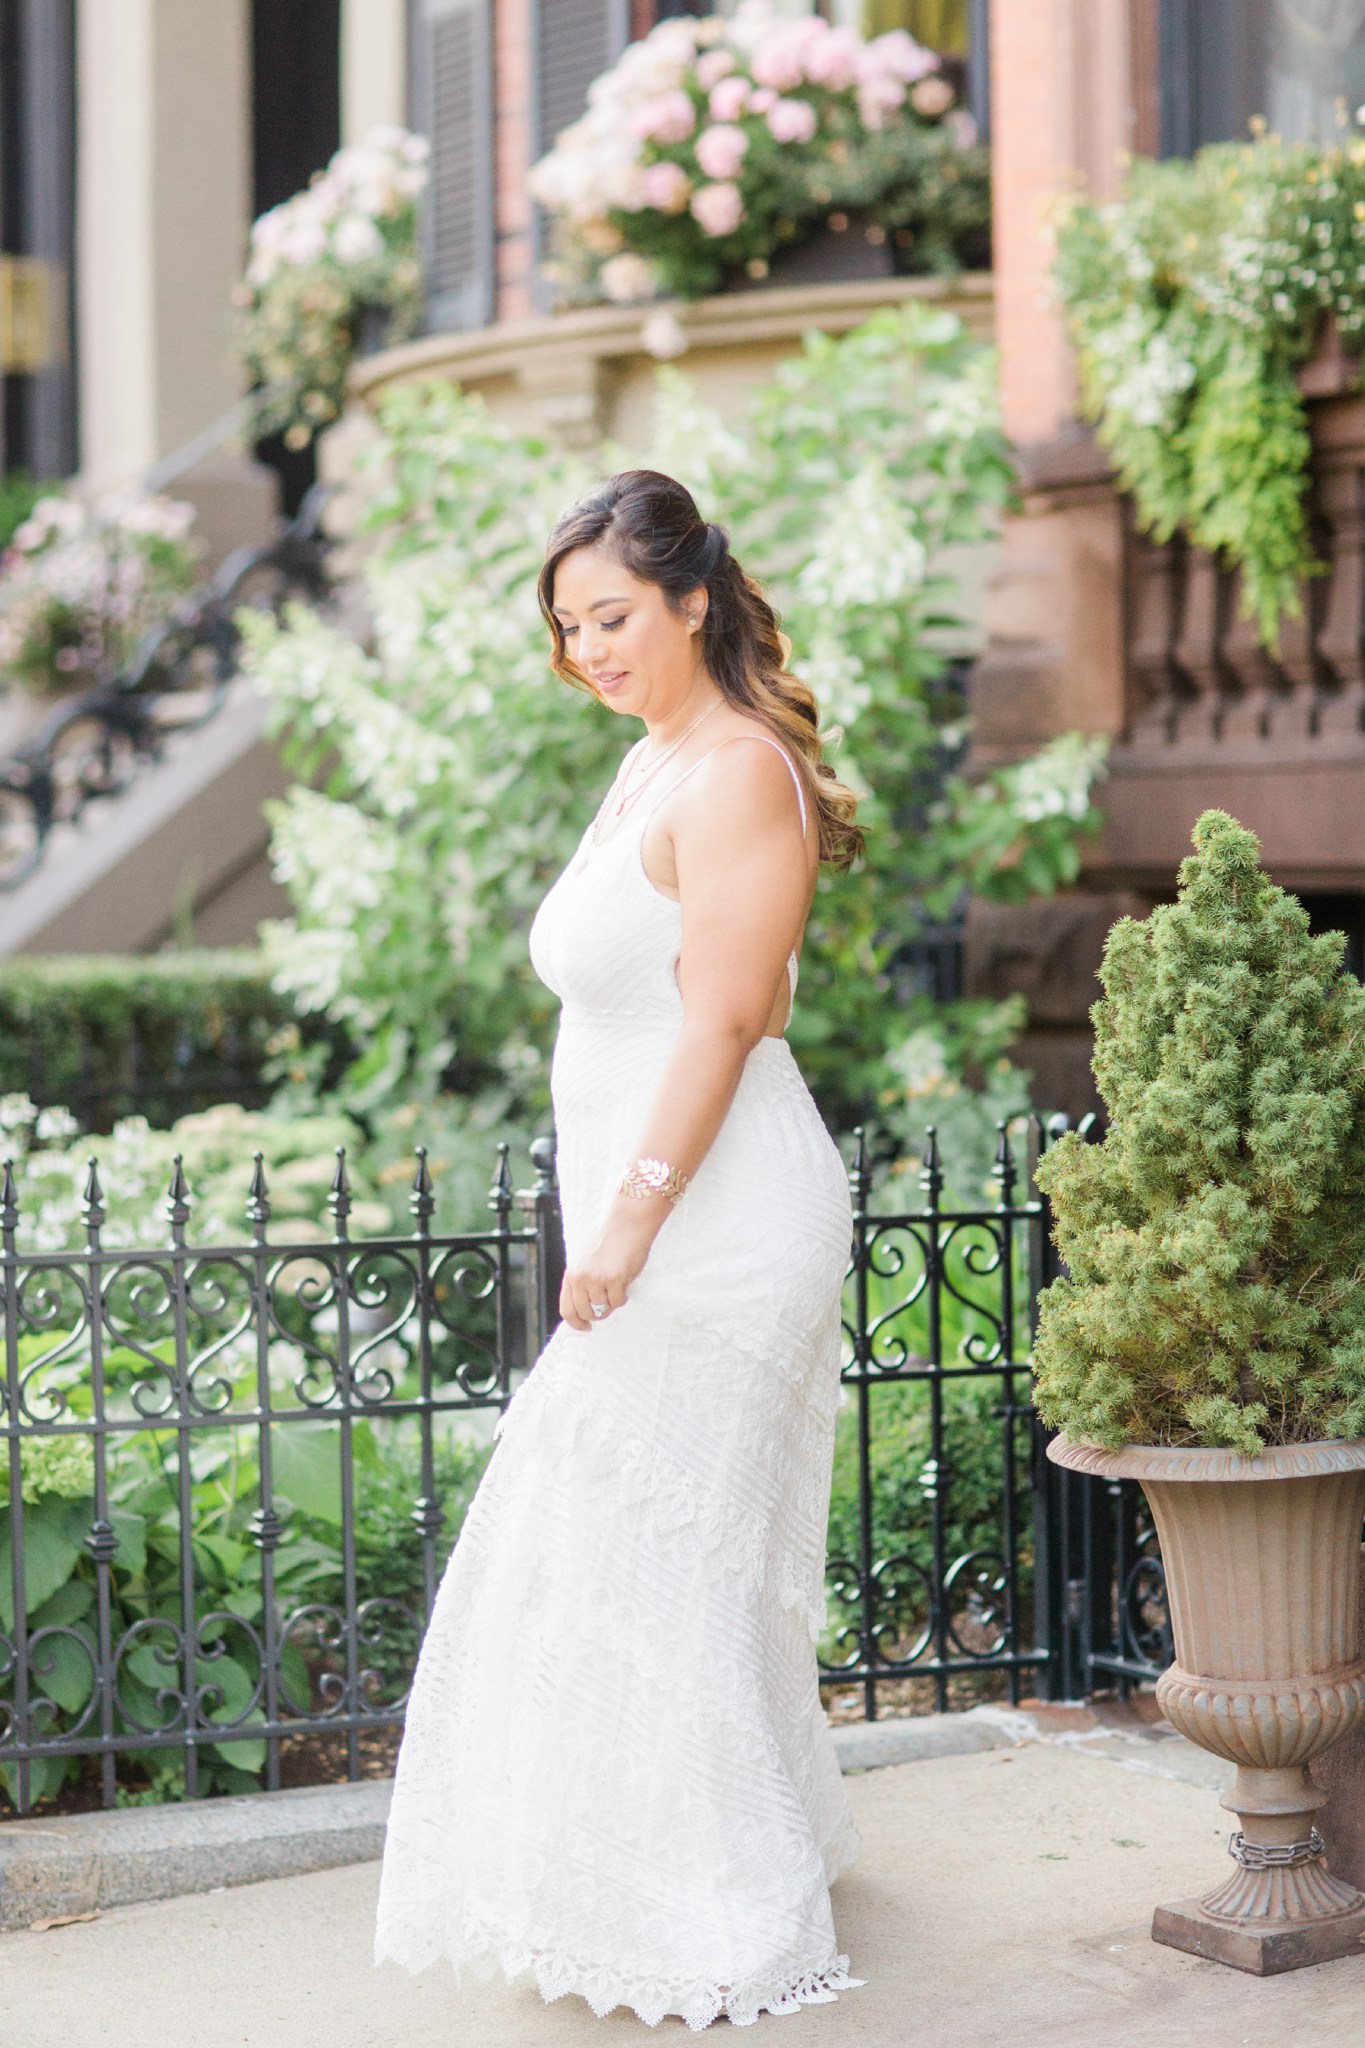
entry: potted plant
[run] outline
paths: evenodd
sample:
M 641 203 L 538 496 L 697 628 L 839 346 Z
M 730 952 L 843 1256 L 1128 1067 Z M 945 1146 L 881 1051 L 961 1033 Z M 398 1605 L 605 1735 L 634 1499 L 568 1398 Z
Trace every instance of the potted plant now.
M 1325 343 L 1357 369 L 1365 339 L 1365 136 L 1358 132 L 1331 142 L 1285 143 L 1255 122 L 1255 140 L 1209 146 L 1191 160 L 1135 161 L 1116 204 L 1070 203 L 1059 224 L 1055 278 L 1077 351 L 1083 402 L 1144 525 L 1160 543 L 1178 531 L 1239 568 L 1242 607 L 1273 649 L 1282 620 L 1301 616 L 1303 579 L 1319 572 L 1307 502 L 1311 445 L 1306 407 L 1309 360 Z
M 127 662 L 145 633 L 166 618 L 194 584 L 201 551 L 191 532 L 195 513 L 191 505 L 159 496 L 129 495 L 95 506 L 55 492 L 41 496 L 16 528 L 0 561 L 0 671 L 33 697 L 50 698 L 107 681 Z
M 790 18 L 749 0 L 732 17 L 669 18 L 636 43 L 590 89 L 588 109 L 532 171 L 532 191 L 554 222 L 554 252 L 547 271 L 565 299 L 646 299 L 661 291 L 691 297 L 746 283 L 890 274 L 895 270 L 954 272 L 966 262 L 988 262 L 989 159 L 937 56 L 899 29 L 867 41 L 817 15 Z M 823 240 L 819 263 L 791 264 L 795 250 Z
M 300 450 L 339 415 L 345 403 L 347 373 L 356 355 L 408 337 L 420 322 L 423 280 L 418 253 L 418 202 L 427 182 L 427 141 L 398 127 L 381 127 L 337 153 L 305 189 L 254 222 L 245 277 L 233 296 L 239 309 L 238 347 L 245 369 L 261 396 L 257 432 L 282 431 L 287 446 Z
M 1305 1767 L 1365 1715 L 1365 1668 L 1358 1639 L 1357 1576 L 1365 1491 L 1365 989 L 1342 970 L 1343 938 L 1311 935 L 1304 908 L 1261 871 L 1257 838 L 1221 811 L 1200 818 L 1175 903 L 1115 926 L 1106 945 L 1093 1067 L 1110 1119 L 1101 1144 L 1068 1134 L 1039 1163 L 1038 1182 L 1052 1203 L 1064 1273 L 1042 1296 L 1036 1356 L 1038 1413 L 1059 1434 L 1048 1456 L 1080 1472 L 1141 1481 L 1154 1513 L 1167 1579 L 1177 1661 L 1158 1681 L 1157 1700 L 1176 1729 L 1238 1767 L 1224 1804 L 1238 1815 L 1233 1876 L 1204 1898 L 1157 1909 L 1154 1938 L 1262 1975 L 1362 1950 L 1365 1899 L 1326 1870 L 1312 1816 L 1324 1800 Z

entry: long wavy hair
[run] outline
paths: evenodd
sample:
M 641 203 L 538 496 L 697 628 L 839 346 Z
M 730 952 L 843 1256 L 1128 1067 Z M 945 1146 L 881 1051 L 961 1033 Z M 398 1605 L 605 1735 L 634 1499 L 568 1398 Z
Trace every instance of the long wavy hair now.
M 565 682 L 593 693 L 591 683 L 570 659 L 562 628 L 553 611 L 555 577 L 561 560 L 579 548 L 601 544 L 638 580 L 659 587 L 671 609 L 682 614 L 686 596 L 704 587 L 709 601 L 702 630 L 704 663 L 727 701 L 765 726 L 793 758 L 806 786 L 818 820 L 821 859 L 838 868 L 848 868 L 863 850 L 863 836 L 855 821 L 857 798 L 824 760 L 817 702 L 809 686 L 786 669 L 791 648 L 763 591 L 733 556 L 723 528 L 703 520 L 688 489 L 657 470 L 633 469 L 611 477 L 561 517 L 551 534 L 538 585 L 539 602 L 552 636 L 552 667 Z

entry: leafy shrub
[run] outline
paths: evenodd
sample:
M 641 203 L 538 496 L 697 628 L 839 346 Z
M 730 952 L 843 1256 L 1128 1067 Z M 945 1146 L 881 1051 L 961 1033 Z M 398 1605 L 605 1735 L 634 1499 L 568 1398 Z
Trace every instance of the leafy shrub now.
M 136 1111 L 153 1124 L 165 1124 L 181 1113 L 232 1099 L 260 1106 L 273 1090 L 272 1061 L 290 1048 L 302 1050 L 291 998 L 272 988 L 268 969 L 258 952 L 219 950 L 139 957 L 86 955 L 10 958 L 0 969 L 0 1093 L 27 1093 L 42 1107 L 62 1106 L 90 1127 L 107 1130 L 118 1116 Z M 323 1042 L 324 1063 L 333 1048 Z M 308 1038 L 319 1044 L 315 1025 Z
M 1096 1007 L 1095 1077 L 1110 1119 L 1101 1145 L 1068 1135 L 1044 1156 L 1037 1178 L 1055 1206 L 1057 1244 L 1069 1271 L 1043 1294 L 1036 1354 L 1038 1410 L 1049 1424 L 1110 1449 L 1128 1443 L 1227 1445 L 1251 1455 L 1266 1445 L 1365 1434 L 1365 989 L 1342 970 L 1342 936 L 1310 936 L 1307 912 L 1260 870 L 1258 840 L 1224 813 L 1208 811 L 1195 827 L 1195 854 L 1182 864 L 1178 902 L 1112 928 L 1101 973 L 1106 996 Z
M 248 1526 L 260 1498 L 254 1431 L 226 1429 L 203 1435 L 190 1449 L 196 1617 L 225 1616 L 205 1628 L 195 1666 L 210 1721 L 242 1716 L 259 1677 L 259 1659 L 248 1629 L 263 1626 L 261 1555 Z M 25 1580 L 29 1630 L 56 1629 L 35 1651 L 37 1687 L 73 1721 L 89 1704 L 95 1653 L 96 1571 L 84 1543 L 93 1515 L 93 1457 L 89 1438 L 30 1439 L 23 1452 Z M 279 1425 L 273 1436 L 275 1496 L 285 1521 L 284 1541 L 274 1555 L 275 1597 L 283 1620 L 303 1609 L 282 1643 L 280 1669 L 286 1713 L 318 1707 L 337 1663 L 326 1608 L 343 1603 L 339 1424 L 324 1422 Z M 397 1603 L 378 1610 L 365 1662 L 378 1673 L 371 1704 L 382 1705 L 402 1695 L 422 1629 L 425 1587 L 420 1535 L 409 1518 L 421 1488 L 416 1443 L 363 1421 L 354 1425 L 356 1580 L 359 1600 Z M 110 1450 L 110 1518 L 120 1542 L 112 1570 L 112 1640 L 153 1617 L 180 1625 L 182 1556 L 175 1431 L 149 1431 L 115 1439 Z M 183 1792 L 183 1764 L 177 1748 L 138 1747 L 136 1733 L 173 1725 L 173 1709 L 156 1694 L 182 1680 L 170 1629 L 146 1626 L 119 1669 L 115 1731 L 135 1738 L 124 1753 L 163 1799 Z M 434 1447 L 435 1495 L 448 1513 L 435 1564 L 439 1576 L 488 1455 L 487 1447 L 438 1435 Z M 265 1763 L 265 1739 L 246 1733 L 200 1748 L 201 1792 L 257 1790 Z M 31 1797 L 51 1797 L 78 1768 L 79 1759 L 54 1756 L 30 1765 Z M 0 1628 L 14 1628 L 9 1511 L 0 1508 Z M 107 1361 L 113 1384 L 145 1372 L 145 1361 L 115 1350 Z M 73 1413 L 89 1415 L 88 1389 L 69 1388 Z M 0 1784 L 17 1797 L 17 1767 L 0 1764 Z M 258 1706 L 246 1719 L 247 1730 L 264 1717 Z

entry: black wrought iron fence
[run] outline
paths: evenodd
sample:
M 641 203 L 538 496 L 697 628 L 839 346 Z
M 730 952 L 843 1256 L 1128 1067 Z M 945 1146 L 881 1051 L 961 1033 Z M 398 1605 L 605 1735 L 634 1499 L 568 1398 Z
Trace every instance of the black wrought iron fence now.
M 145 1249 L 106 1246 L 104 1195 L 93 1167 L 85 1187 L 83 1248 L 43 1250 L 8 1167 L 0 1179 L 0 1308 L 4 1322 L 5 1505 L 0 1506 L 0 1779 L 22 1813 L 78 1769 L 98 1769 L 103 1803 L 116 1803 L 120 1768 L 170 1796 L 280 1785 L 282 1747 L 300 1736 L 330 1736 L 357 1777 L 366 1733 L 399 1726 L 417 1647 L 460 1516 L 489 1452 L 493 1423 L 552 1328 L 563 1260 L 551 1141 L 533 1147 L 534 1184 L 516 1193 L 505 1149 L 499 1157 L 486 1228 L 439 1233 L 425 1157 L 417 1154 L 410 1234 L 351 1240 L 345 1156 L 330 1191 L 332 1234 L 278 1236 L 259 1159 L 242 1244 L 193 1244 L 191 1201 L 178 1168 L 167 1195 L 168 1242 Z M 990 1690 L 1016 1700 L 1024 1687 L 1067 1695 L 1100 1670 L 1125 1683 L 1143 1674 L 1161 1594 L 1129 1498 L 1118 1496 L 1111 1552 L 1096 1535 L 1096 1493 L 1058 1492 L 1029 1406 L 1028 1359 L 1033 1303 L 1049 1263 L 1045 1214 L 1031 1183 L 1038 1128 L 1022 1163 L 1002 1130 L 991 1191 L 976 1208 L 944 1200 L 944 1168 L 929 1134 L 916 1205 L 883 1212 L 860 1140 L 853 1163 L 855 1221 L 846 1315 L 848 1400 L 838 1426 L 822 1680 L 871 1718 L 882 1705 L 945 1707 Z M 1124 1589 L 1117 1607 L 1093 1571 L 1076 1615 L 1066 1578 L 1081 1545 Z M 1142 1621 L 1108 1650 L 1100 1612 Z

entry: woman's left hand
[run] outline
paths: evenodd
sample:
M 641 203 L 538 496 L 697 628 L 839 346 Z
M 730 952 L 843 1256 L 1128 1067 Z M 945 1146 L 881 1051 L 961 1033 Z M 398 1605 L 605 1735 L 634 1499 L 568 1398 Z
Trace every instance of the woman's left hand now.
M 625 1303 L 630 1284 L 643 1269 L 660 1220 L 651 1215 L 656 1203 L 651 1200 L 632 1204 L 634 1213 L 615 1211 L 594 1250 L 567 1270 L 561 1287 L 559 1307 L 562 1318 L 572 1329 L 588 1331 Z M 593 1314 L 594 1303 L 600 1312 L 605 1306 L 606 1313 Z

